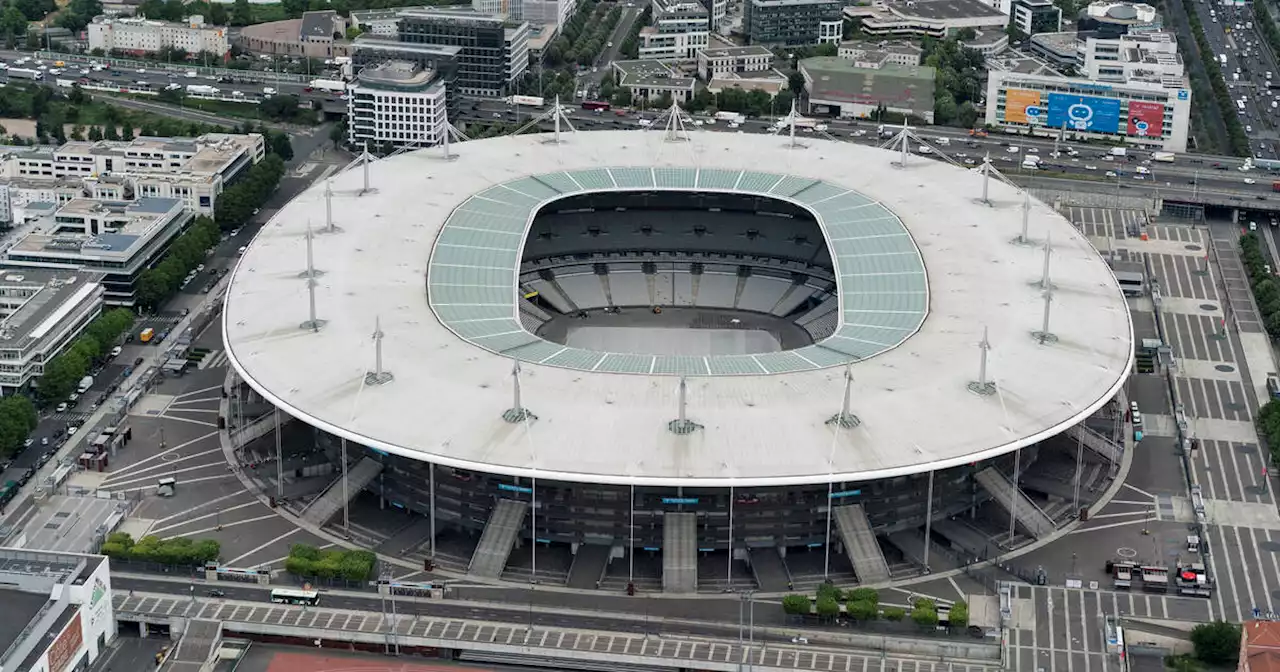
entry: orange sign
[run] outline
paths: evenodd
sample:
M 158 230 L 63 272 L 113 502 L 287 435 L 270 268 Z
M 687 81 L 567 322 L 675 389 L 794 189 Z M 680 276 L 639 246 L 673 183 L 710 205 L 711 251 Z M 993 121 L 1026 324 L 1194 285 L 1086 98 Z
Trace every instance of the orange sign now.
M 1025 124 L 1029 123 L 1027 112 L 1028 108 L 1035 108 L 1033 115 L 1038 113 L 1041 106 L 1041 93 L 1037 91 L 1018 89 L 1006 89 L 1005 121 L 1011 123 L 1020 123 Z
M 84 643 L 80 612 L 77 613 L 50 647 L 47 653 L 47 664 L 49 672 L 64 672 L 76 661 L 76 655 Z

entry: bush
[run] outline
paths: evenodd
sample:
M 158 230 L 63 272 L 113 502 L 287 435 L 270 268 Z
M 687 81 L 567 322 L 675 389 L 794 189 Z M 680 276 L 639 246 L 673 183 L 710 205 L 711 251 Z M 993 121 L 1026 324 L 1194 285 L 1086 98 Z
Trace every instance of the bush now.
M 879 596 L 877 591 L 871 588 L 862 587 L 849 590 L 847 597 L 849 601 L 868 602 L 877 607 L 879 603 Z
M 102 545 L 100 552 L 110 558 L 174 565 L 200 566 L 217 560 L 220 554 L 220 543 L 214 540 L 195 540 L 184 537 L 179 537 L 163 540 L 156 536 L 147 536 L 135 541 L 129 534 L 117 532 L 109 535 Z
M 968 626 L 969 620 L 968 606 L 966 602 L 962 601 L 957 601 L 952 605 L 949 615 L 949 623 L 952 628 L 964 628 Z
M 789 615 L 807 615 L 811 613 L 811 602 L 807 596 L 798 594 L 790 594 L 783 597 L 782 602 L 783 612 Z
M 815 609 L 818 616 L 826 619 L 834 618 L 839 615 L 840 611 L 839 602 L 835 599 L 829 596 L 818 597 Z
M 844 595 L 842 591 L 837 587 L 830 583 L 823 583 L 818 586 L 816 593 L 817 599 L 829 598 L 837 602 L 843 601 Z
M 1195 626 L 1191 632 L 1191 639 L 1197 659 L 1209 665 L 1233 666 L 1237 665 L 1241 636 L 1241 626 L 1220 620 Z
M 307 578 L 338 579 L 355 583 L 367 581 L 373 578 L 376 567 L 376 555 L 370 551 L 337 549 L 331 550 L 323 550 L 303 544 L 294 544 L 285 563 L 286 570 L 300 577 Z
M 883 616 L 886 620 L 894 622 L 902 621 L 905 617 L 906 613 L 902 608 L 894 607 L 888 607 L 883 610 Z
M 846 612 L 849 617 L 858 621 L 867 621 L 874 620 L 878 615 L 878 608 L 876 604 L 872 602 L 864 600 L 850 600 L 846 606 Z
M 936 609 L 931 608 L 927 605 L 923 605 L 918 602 L 916 607 L 912 609 L 911 616 L 912 620 L 918 625 L 923 628 L 930 628 L 936 626 L 939 621 L 938 615 Z

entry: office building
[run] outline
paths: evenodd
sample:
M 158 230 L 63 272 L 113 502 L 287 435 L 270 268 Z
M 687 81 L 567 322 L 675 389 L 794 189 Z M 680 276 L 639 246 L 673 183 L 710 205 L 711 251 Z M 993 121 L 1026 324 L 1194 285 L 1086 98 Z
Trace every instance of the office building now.
M 695 91 L 696 79 L 679 75 L 664 63 L 654 60 L 630 60 L 628 61 L 614 61 L 612 65 L 617 86 L 625 88 L 631 92 L 633 103 L 644 101 L 648 103 L 656 103 L 666 95 L 674 101 L 684 103 L 691 99 Z
M 870 4 L 844 7 L 843 14 L 847 18 L 860 20 L 863 34 L 875 36 L 931 37 L 944 39 L 965 28 L 977 30 L 1004 29 L 1008 22 L 1007 14 L 979 0 L 876 0 Z
M 260 54 L 328 59 L 347 55 L 349 46 L 345 39 L 347 21 L 333 10 L 304 12 L 300 18 L 254 24 L 240 28 L 235 37 L 235 44 L 244 50 Z
M 707 47 L 709 38 L 709 13 L 706 7 L 697 0 L 651 0 L 651 24 L 642 28 L 639 33 L 638 56 L 642 59 L 654 59 L 672 61 L 692 61 L 696 59 L 698 51 Z
M 743 30 L 750 44 L 759 45 L 803 46 L 824 43 L 838 43 L 843 37 L 842 3 L 835 0 L 743 0 Z
M 129 141 L 70 141 L 51 151 L 6 151 L 0 154 L 0 188 L 6 192 L 11 208 L 34 202 L 66 203 L 79 198 L 119 201 L 153 197 L 180 199 L 188 210 L 201 214 L 212 215 L 218 197 L 228 183 L 248 167 L 265 158 L 265 140 L 260 134 L 207 134 L 193 139 L 144 137 Z M 0 217 L 11 215 L 9 209 L 1 208 Z
M 0 604 L 4 605 L 7 626 L 0 629 L 0 669 L 28 672 L 62 672 L 86 670 L 103 656 L 117 636 L 108 559 L 102 556 L 6 548 L 0 550 Z
M 89 50 L 100 49 L 105 52 L 122 52 L 135 55 L 142 55 L 156 52 L 164 48 L 180 49 L 190 54 L 207 53 L 222 57 L 228 53 L 229 45 L 226 27 L 206 25 L 202 16 L 194 15 L 185 22 L 171 22 L 155 21 L 139 18 L 115 18 L 104 16 L 95 17 L 87 27 Z
M 102 312 L 104 298 L 103 273 L 79 270 L 0 269 L 0 393 L 8 395 L 24 388 L 43 374 L 43 365 L 60 353 L 93 320 Z
M 409 45 L 458 46 L 456 87 L 460 94 L 479 96 L 503 96 L 528 68 L 528 42 L 530 31 L 528 23 L 510 21 L 504 17 L 483 15 L 469 10 L 422 8 L 411 8 L 401 11 L 398 40 Z M 357 62 L 369 62 L 360 56 L 361 40 L 357 40 L 355 48 Z M 377 60 L 406 60 L 397 55 L 389 55 Z
M 914 42 L 902 40 L 889 40 L 876 42 L 866 41 L 854 41 L 841 43 L 836 54 L 841 58 L 859 63 L 892 64 L 910 67 L 920 65 L 923 57 L 923 48 Z
M 364 34 L 376 36 L 394 38 L 399 32 L 399 13 L 405 8 L 351 10 L 348 21 L 350 26 L 358 29 Z
M 1046 136 L 1064 135 L 1077 139 L 1104 139 L 1154 149 L 1177 152 L 1186 152 L 1193 93 L 1183 80 L 1180 86 L 1168 86 L 1174 83 L 1163 75 L 1113 82 L 1009 71 L 990 71 L 988 81 L 985 124 Z
M 1076 25 L 1077 31 L 1091 33 L 1101 38 L 1117 38 L 1124 34 L 1158 31 L 1162 29 L 1162 17 L 1152 5 L 1141 3 L 1105 1 L 1092 2 L 1081 12 Z
M 1073 31 L 1039 33 L 1032 35 L 1028 41 L 1028 48 L 1031 53 L 1057 68 L 1074 71 L 1082 67 L 1084 62 L 1083 47 L 1079 34 Z
M 697 54 L 698 77 L 707 81 L 734 76 L 747 76 L 772 70 L 774 55 L 769 49 L 761 46 L 748 46 L 744 47 L 721 47 L 700 49 Z
M 809 114 L 836 116 L 842 118 L 869 118 L 881 107 L 888 112 L 910 116 L 932 125 L 934 116 L 934 68 L 923 66 L 905 66 L 890 62 L 873 63 L 858 63 L 838 57 L 816 57 L 800 60 L 799 70 L 804 79 L 807 93 L 806 110 Z
M 431 146 L 442 142 L 447 122 L 447 86 L 436 71 L 405 61 L 391 61 L 361 69 L 348 91 L 348 139 L 354 145 L 367 144 L 371 147 Z
M 193 215 L 184 209 L 182 200 L 169 198 L 143 198 L 131 203 L 94 201 L 86 199 L 73 200 L 37 222 L 35 231 L 24 236 L 6 250 L 2 260 L 4 266 L 24 269 L 85 270 L 103 272 L 106 304 L 130 307 L 136 304 L 135 289 L 139 276 L 159 260 L 170 244 L 193 219 Z
M 1009 17 L 1009 25 L 1024 35 L 1033 35 L 1041 33 L 1055 33 L 1061 29 L 1062 14 L 1060 9 L 1050 0 L 1012 0 Z
M 1176 36 L 1171 32 L 1144 32 L 1125 35 L 1116 40 L 1105 39 L 1090 35 L 1083 40 L 1083 67 L 1080 73 L 1083 77 L 1100 82 L 1119 83 L 1139 81 L 1162 84 L 1166 89 L 1186 88 L 1187 74 L 1177 47 Z

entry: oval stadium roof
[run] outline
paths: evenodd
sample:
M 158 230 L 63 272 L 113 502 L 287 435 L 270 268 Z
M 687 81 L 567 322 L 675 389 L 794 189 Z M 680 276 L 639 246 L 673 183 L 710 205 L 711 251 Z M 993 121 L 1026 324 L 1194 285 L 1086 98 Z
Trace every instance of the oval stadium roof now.
M 1030 245 L 1012 243 L 1022 227 L 1022 198 L 1014 188 L 992 180 L 990 205 L 979 203 L 981 175 L 918 156 L 900 169 L 898 153 L 811 137 L 801 149 L 776 136 L 694 131 L 689 142 L 670 142 L 657 130 L 572 133 L 558 146 L 531 134 L 462 143 L 448 162 L 435 149 L 406 153 L 370 166 L 372 192 L 362 194 L 360 169 L 334 176 L 332 210 L 338 232 L 326 233 L 324 187 L 315 185 L 271 217 L 238 263 L 229 287 L 223 325 L 230 363 L 247 382 L 281 410 L 332 433 L 389 453 L 485 472 L 587 482 L 701 486 L 778 485 L 878 479 L 959 465 L 1007 452 L 1066 430 L 1115 396 L 1133 361 L 1130 314 L 1113 274 L 1087 240 L 1051 208 L 1033 200 L 1029 215 Z M 523 330 L 515 313 L 517 265 L 532 212 L 563 195 L 616 188 L 757 192 L 788 200 L 813 210 L 829 241 L 839 283 L 841 323 L 832 339 L 782 353 L 684 358 L 650 356 L 611 357 L 543 341 Z M 1045 304 L 1039 285 L 1050 236 L 1053 295 L 1049 341 L 1037 340 Z M 317 332 L 301 326 L 310 319 L 306 270 L 308 226 L 313 227 Z M 687 417 L 699 427 L 686 435 L 668 431 L 679 412 L 677 374 L 687 374 Z M 984 328 L 991 344 L 988 369 L 996 394 L 974 394 Z M 846 367 L 852 372 L 851 409 L 861 422 L 852 429 L 828 421 L 841 411 Z M 514 359 L 520 359 L 522 404 L 534 418 L 511 424 Z M 375 323 L 381 326 L 383 366 L 393 380 L 373 385 Z

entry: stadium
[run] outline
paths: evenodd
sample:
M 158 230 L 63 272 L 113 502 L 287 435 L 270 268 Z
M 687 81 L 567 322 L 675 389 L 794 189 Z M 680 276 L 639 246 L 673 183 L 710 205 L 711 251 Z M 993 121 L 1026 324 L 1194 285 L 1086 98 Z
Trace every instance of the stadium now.
M 694 131 L 654 130 L 511 136 L 392 156 L 340 175 L 303 193 L 269 219 L 236 266 L 226 298 L 223 330 L 233 374 L 228 391 L 251 411 L 229 420 L 238 447 L 253 452 L 277 417 L 287 421 L 293 439 L 324 455 L 337 477 L 297 505 L 304 519 L 349 530 L 339 513 L 351 501 L 367 501 L 407 522 L 387 536 L 407 540 L 395 552 L 483 580 L 520 580 L 590 589 L 784 591 L 825 579 L 868 585 L 967 562 L 1048 535 L 1076 514 L 1082 489 L 1101 491 L 1118 462 L 1116 397 L 1135 358 L 1130 315 L 1113 273 L 1087 240 L 1050 207 L 1001 182 L 941 161 L 825 139 Z

